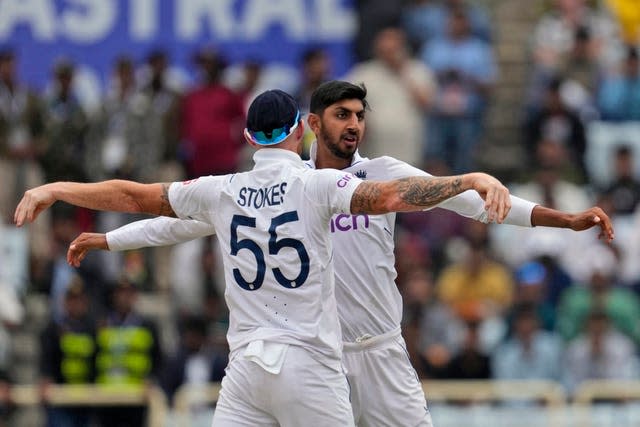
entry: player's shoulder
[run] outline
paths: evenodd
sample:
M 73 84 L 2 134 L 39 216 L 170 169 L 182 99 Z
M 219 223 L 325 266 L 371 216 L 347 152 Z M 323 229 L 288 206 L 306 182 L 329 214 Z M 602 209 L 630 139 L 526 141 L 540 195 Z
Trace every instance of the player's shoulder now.
M 303 175 L 312 179 L 326 181 L 334 181 L 339 179 L 345 176 L 351 175 L 350 171 L 346 170 L 341 170 L 329 168 L 324 168 L 322 169 L 307 169 Z
M 390 179 L 409 174 L 409 170 L 413 169 L 412 166 L 405 162 L 390 156 L 381 156 L 371 159 L 367 158 L 363 158 L 359 161 L 354 163 L 348 168 L 346 170 L 352 173 L 356 176 L 362 179 L 371 179 L 375 180 Z

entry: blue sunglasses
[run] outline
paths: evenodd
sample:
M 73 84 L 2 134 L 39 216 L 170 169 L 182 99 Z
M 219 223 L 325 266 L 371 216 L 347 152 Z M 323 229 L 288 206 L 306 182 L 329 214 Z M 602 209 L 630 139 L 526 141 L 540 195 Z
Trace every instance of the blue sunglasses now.
M 294 122 L 291 126 L 287 125 L 280 128 L 275 129 L 271 131 L 271 135 L 269 138 L 266 133 L 262 131 L 251 131 L 245 128 L 245 134 L 253 141 L 257 144 L 262 145 L 273 145 L 281 142 L 289 136 L 297 127 L 299 123 L 300 117 L 300 113 L 298 110 Z

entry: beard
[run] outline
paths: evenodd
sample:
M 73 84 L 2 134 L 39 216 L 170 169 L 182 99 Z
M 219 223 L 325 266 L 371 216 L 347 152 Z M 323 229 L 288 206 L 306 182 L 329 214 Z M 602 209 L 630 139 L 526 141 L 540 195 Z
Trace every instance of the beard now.
M 341 148 L 340 141 L 344 135 L 340 135 L 339 139 L 334 138 L 326 131 L 323 129 L 319 132 L 322 139 L 331 153 L 335 156 L 342 159 L 349 160 L 353 157 L 358 145 L 357 143 L 353 148 L 347 147 Z M 348 133 L 351 135 L 358 137 L 353 133 Z

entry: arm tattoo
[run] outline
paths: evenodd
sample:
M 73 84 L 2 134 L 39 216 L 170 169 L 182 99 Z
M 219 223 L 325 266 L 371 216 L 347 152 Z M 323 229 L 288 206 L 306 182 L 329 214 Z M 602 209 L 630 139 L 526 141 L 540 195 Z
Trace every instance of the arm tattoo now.
M 162 191 L 160 207 L 158 215 L 165 216 L 173 217 L 177 217 L 170 204 L 168 195 L 168 191 L 170 184 L 166 183 L 162 183 Z
M 388 182 L 380 182 L 370 181 L 364 182 L 358 186 L 352 196 L 351 205 L 351 213 L 355 214 L 364 213 L 375 214 L 386 213 L 392 210 L 396 211 L 417 210 L 414 208 L 425 208 L 434 206 L 441 202 L 462 192 L 462 178 L 458 176 L 451 177 L 410 177 Z M 388 199 L 395 200 L 392 204 L 388 204 Z
M 455 176 L 446 178 L 422 177 L 411 177 L 398 180 L 398 189 L 402 200 L 409 205 L 423 207 L 430 207 L 458 194 L 462 191 L 462 178 Z
M 378 201 L 380 200 L 381 190 L 376 182 L 364 182 L 358 186 L 352 196 L 351 205 L 351 212 L 355 214 L 362 213 L 367 213 L 374 212 Z

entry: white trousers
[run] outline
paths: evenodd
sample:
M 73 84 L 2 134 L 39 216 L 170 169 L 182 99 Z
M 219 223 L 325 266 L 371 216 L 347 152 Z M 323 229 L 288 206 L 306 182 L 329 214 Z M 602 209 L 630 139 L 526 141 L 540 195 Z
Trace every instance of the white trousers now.
M 334 370 L 313 359 L 304 348 L 291 345 L 287 351 L 286 358 L 279 374 L 271 374 L 254 362 L 245 359 L 240 350 L 230 361 L 221 385 L 221 392 L 214 412 L 213 427 L 254 427 L 261 426 L 300 427 L 304 426 L 323 427 L 353 427 L 354 423 L 349 396 L 349 388 L 345 374 Z
M 369 338 L 358 343 L 344 343 L 343 360 L 351 388 L 351 397 L 355 422 L 358 427 L 379 427 L 383 426 L 404 427 L 429 427 L 433 426 L 421 383 L 410 361 L 404 340 L 399 329 L 386 334 Z

